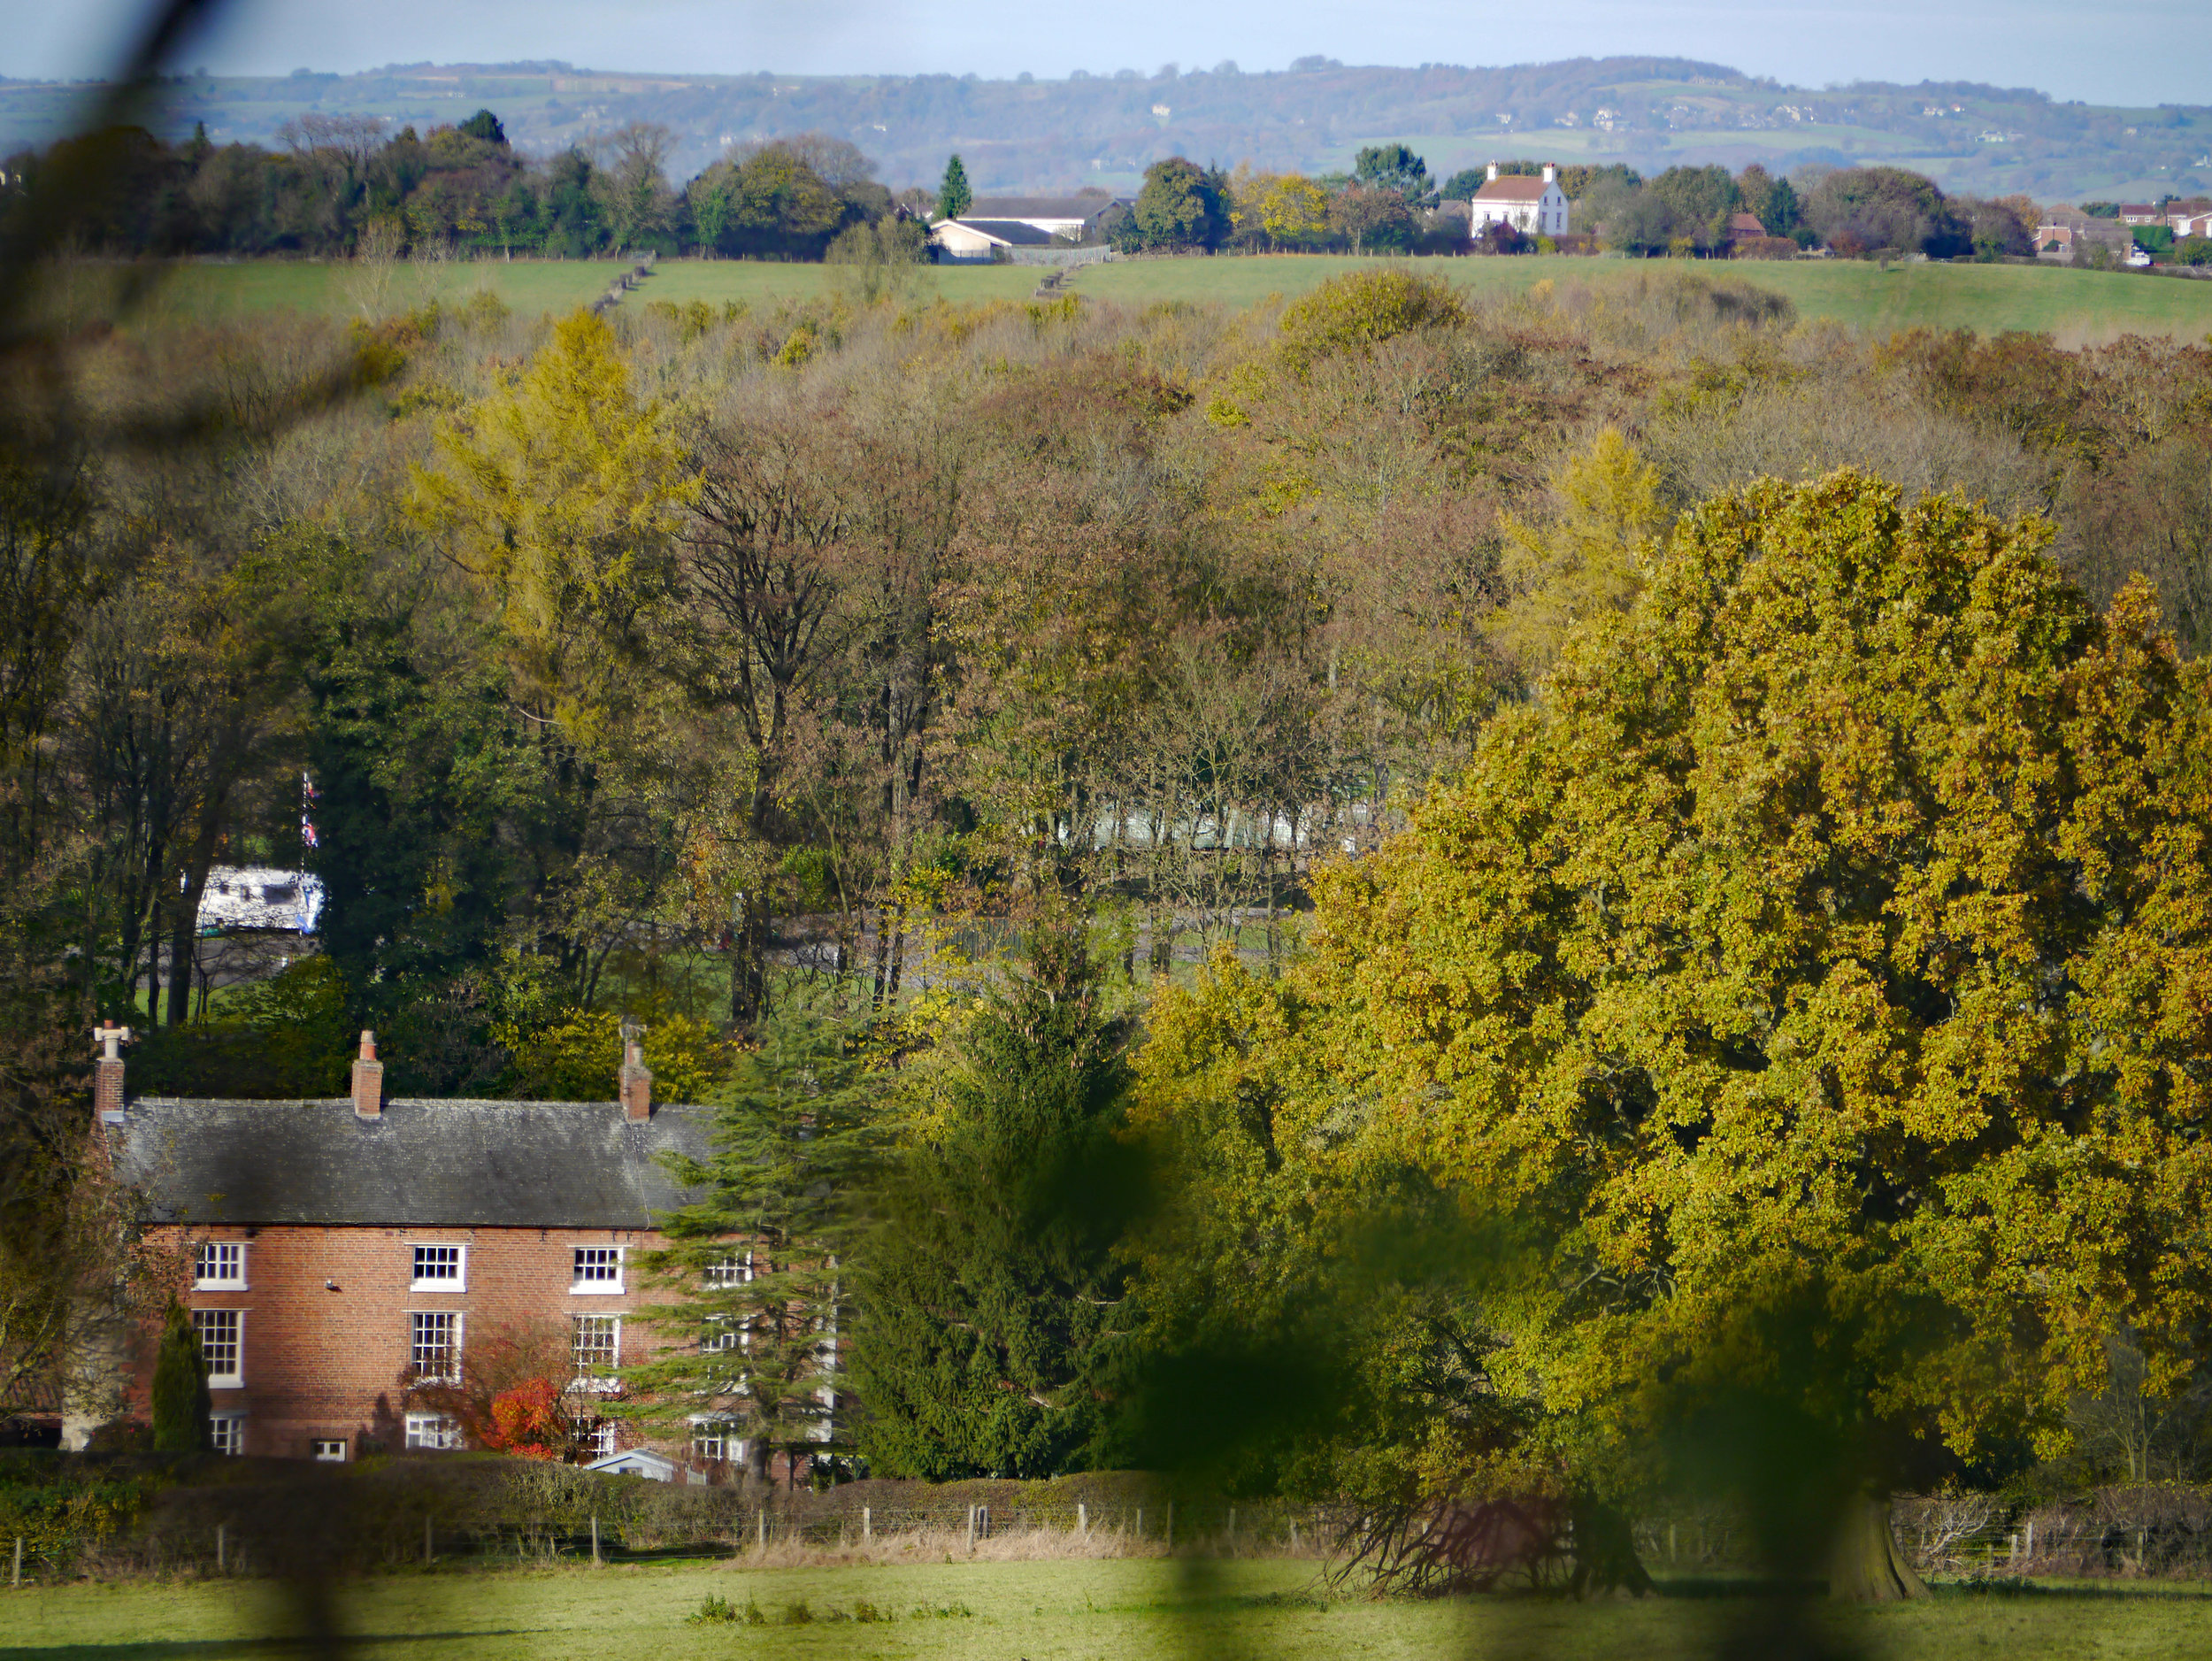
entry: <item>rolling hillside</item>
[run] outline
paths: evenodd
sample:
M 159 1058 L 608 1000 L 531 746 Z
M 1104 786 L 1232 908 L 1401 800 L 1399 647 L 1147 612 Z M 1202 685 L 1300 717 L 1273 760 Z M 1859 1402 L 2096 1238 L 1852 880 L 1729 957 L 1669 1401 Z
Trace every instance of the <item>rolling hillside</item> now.
M 1347 166 L 1359 145 L 1394 137 L 1412 142 L 1439 175 L 1493 157 L 1538 154 L 1563 160 L 1621 160 L 1648 172 L 1678 163 L 1764 161 L 1770 168 L 1882 160 L 1927 172 L 1947 189 L 1990 195 L 2023 191 L 2046 200 L 2188 194 L 2212 188 L 2212 105 L 2130 109 L 2056 103 L 2038 92 L 1962 83 L 1857 86 L 1814 93 L 1690 60 L 1635 57 L 1498 68 L 1349 66 L 1315 58 L 1285 72 L 1246 74 L 1225 64 L 1210 71 L 1009 81 L 962 77 L 634 76 L 596 73 L 558 63 L 396 66 L 348 77 L 301 72 L 274 79 L 180 77 L 163 125 L 180 136 L 204 121 L 215 141 L 275 144 L 283 122 L 303 112 L 367 112 L 426 126 L 459 119 L 481 105 L 496 110 L 515 142 L 539 151 L 584 142 L 634 119 L 664 123 L 676 135 L 673 171 L 688 177 L 730 144 L 813 129 L 851 139 L 893 186 L 935 180 L 949 150 L 963 152 L 972 178 L 984 190 L 1133 184 L 1148 161 L 1168 154 L 1318 172 Z M 84 88 L 0 80 L 0 154 L 47 142 L 66 128 Z

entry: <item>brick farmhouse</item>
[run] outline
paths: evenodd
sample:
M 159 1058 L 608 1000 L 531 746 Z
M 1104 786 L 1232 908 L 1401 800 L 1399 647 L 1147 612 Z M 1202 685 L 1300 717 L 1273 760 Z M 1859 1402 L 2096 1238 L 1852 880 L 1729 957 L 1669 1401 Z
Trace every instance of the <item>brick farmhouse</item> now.
M 616 1388 L 609 1373 L 673 1340 L 637 1319 L 670 1293 L 644 1285 L 638 1257 L 664 1242 L 652 1219 L 687 1200 L 659 1156 L 709 1154 L 713 1109 L 651 1103 L 650 1079 L 632 1046 L 618 1103 L 384 1099 L 372 1036 L 365 1034 L 351 1096 L 318 1101 L 124 1099 L 121 1061 L 98 1063 L 96 1127 L 117 1175 L 137 1194 L 152 1242 L 186 1267 L 179 1296 L 191 1311 L 209 1366 L 217 1449 L 235 1453 L 347 1461 L 372 1450 L 457 1446 L 457 1428 L 448 1416 L 410 1406 L 408 1381 L 454 1376 L 472 1339 L 527 1325 L 567 1332 L 578 1400 Z M 703 1422 L 683 1452 L 708 1464 L 742 1460 L 733 1426 Z M 129 1411 L 148 1414 L 153 1343 L 140 1333 L 127 1358 Z M 629 1444 L 626 1427 L 605 1419 L 592 1431 L 601 1455 Z M 65 1443 L 81 1447 L 91 1425 L 65 1422 Z

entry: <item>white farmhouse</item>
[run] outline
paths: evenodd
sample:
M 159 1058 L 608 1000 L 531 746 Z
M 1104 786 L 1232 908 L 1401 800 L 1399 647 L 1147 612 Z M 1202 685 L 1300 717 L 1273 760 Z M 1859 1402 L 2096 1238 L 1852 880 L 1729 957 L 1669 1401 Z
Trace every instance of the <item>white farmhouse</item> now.
M 1503 220 L 1525 235 L 1564 235 L 1569 232 L 1569 203 L 1557 181 L 1555 165 L 1544 163 L 1540 177 L 1501 176 L 1496 162 L 1488 165 L 1486 181 L 1471 201 L 1471 235 L 1479 238 L 1488 226 Z

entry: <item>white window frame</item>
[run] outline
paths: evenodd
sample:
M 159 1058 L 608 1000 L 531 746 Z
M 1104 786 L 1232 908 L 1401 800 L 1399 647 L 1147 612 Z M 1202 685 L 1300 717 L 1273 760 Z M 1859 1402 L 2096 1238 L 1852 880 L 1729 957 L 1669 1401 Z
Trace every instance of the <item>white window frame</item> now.
M 242 1388 L 244 1342 L 247 1311 L 242 1310 L 211 1308 L 192 1310 L 191 1313 L 196 1339 L 200 1342 L 204 1365 L 208 1368 L 207 1380 L 210 1389 Z M 230 1372 L 218 1373 L 207 1355 L 206 1326 L 211 1323 L 203 1318 L 229 1316 L 233 1339 Z
M 725 1289 L 750 1283 L 755 1276 L 752 1251 L 749 1250 L 741 1256 L 726 1258 L 707 1267 L 703 1284 L 710 1289 Z
M 576 1315 L 572 1316 L 572 1365 L 574 1370 L 573 1388 L 586 1393 L 604 1394 L 617 1391 L 622 1387 L 618 1376 L 594 1373 L 587 1369 L 602 1365 L 616 1368 L 620 1365 L 623 1319 L 620 1315 Z M 612 1359 L 606 1363 L 584 1360 L 580 1342 L 585 1322 L 604 1323 L 608 1328 Z
M 437 1293 L 463 1293 L 466 1291 L 467 1249 L 466 1244 L 434 1242 L 409 1242 L 411 1258 L 410 1291 Z M 455 1273 L 451 1277 L 426 1276 L 422 1273 L 423 1261 L 421 1254 L 426 1251 L 453 1253 L 452 1264 Z
M 213 1451 L 220 1455 L 236 1457 L 243 1454 L 247 1413 L 242 1410 L 219 1410 L 210 1413 L 210 1445 Z
M 345 1463 L 348 1458 L 348 1445 L 345 1438 L 311 1438 L 311 1457 L 314 1462 L 331 1463 Z
M 710 1316 L 706 1319 L 699 1345 L 699 1354 L 714 1355 L 749 1351 L 750 1323 L 741 1314 Z
M 620 1295 L 624 1294 L 626 1248 L 619 1246 L 572 1247 L 571 1295 Z M 586 1279 L 585 1269 L 603 1267 L 611 1262 L 612 1273 L 611 1278 Z
M 743 1463 L 744 1443 L 737 1434 L 738 1425 L 734 1420 L 719 1418 L 695 1417 L 691 1421 L 691 1450 L 694 1459 L 711 1463 L 739 1465 Z
M 404 1446 L 411 1450 L 450 1450 L 460 1446 L 458 1424 L 451 1415 L 428 1412 L 408 1412 L 404 1419 Z
M 248 1290 L 247 1266 L 248 1242 L 209 1240 L 201 1242 L 196 1250 L 194 1288 L 205 1290 Z M 209 1273 L 209 1263 L 211 1257 L 219 1265 L 216 1273 Z
M 408 1310 L 409 1329 L 410 1371 L 414 1377 L 424 1381 L 451 1383 L 459 1381 L 465 1337 L 465 1313 L 459 1310 Z M 421 1336 L 426 1323 L 449 1322 L 449 1342 L 443 1346 L 447 1364 L 443 1371 L 426 1371 L 420 1359 L 425 1349 Z
M 587 1461 L 609 1457 L 619 1450 L 617 1435 L 618 1423 L 614 1419 L 583 1419 L 578 1421 L 577 1431 L 580 1451 Z

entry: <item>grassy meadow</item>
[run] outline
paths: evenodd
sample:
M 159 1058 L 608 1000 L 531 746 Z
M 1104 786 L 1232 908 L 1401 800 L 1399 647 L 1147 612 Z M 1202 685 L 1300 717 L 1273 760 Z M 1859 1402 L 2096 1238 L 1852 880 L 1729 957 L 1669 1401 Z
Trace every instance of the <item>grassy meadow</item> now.
M 643 1654 L 665 1661 L 710 1657 L 1025 1657 L 1027 1661 L 1148 1661 L 1149 1657 L 1391 1658 L 1512 1656 L 1555 1661 L 1685 1660 L 1761 1640 L 1765 1611 L 1755 1599 L 1707 1595 L 1586 1605 L 1533 1597 L 1390 1603 L 1319 1596 L 1311 1563 L 1253 1560 L 1217 1564 L 1114 1559 L 749 1571 L 726 1565 L 440 1573 L 357 1582 L 340 1596 L 348 1655 L 372 1661 L 436 1654 L 443 1661 L 589 1661 Z M 1941 1661 L 1992 1655 L 2110 1658 L 2212 1654 L 2212 1598 L 2200 1588 L 2100 1586 L 1994 1594 L 1945 1588 L 1925 1603 L 1863 1611 L 1816 1606 L 1811 1618 L 1834 1655 L 1855 1651 L 1868 1661 Z M 15 1656 L 208 1661 L 265 1653 L 294 1627 L 286 1607 L 267 1582 L 179 1582 L 80 1583 L 0 1594 L 0 1653 Z M 708 1598 L 726 1600 L 737 1621 L 690 1622 Z
M 1699 274 L 1740 279 L 1787 295 L 1805 319 L 1829 319 L 1878 337 L 1914 327 L 2048 332 L 2065 346 L 2096 343 L 2131 332 L 2195 342 L 2212 336 L 2212 282 L 2043 267 L 1928 264 L 1883 267 L 1856 261 L 1800 261 L 1696 266 Z M 150 293 L 144 320 L 230 321 L 285 311 L 339 318 L 411 309 L 434 297 L 449 304 L 487 288 L 524 315 L 570 310 L 602 293 L 627 262 L 523 260 L 396 266 L 380 284 L 351 265 L 310 262 L 194 263 L 175 267 Z M 1072 281 L 1080 294 L 1138 306 L 1182 300 L 1246 306 L 1273 294 L 1294 295 L 1345 271 L 1381 263 L 1341 255 L 1137 260 L 1083 268 Z M 819 296 L 833 274 L 820 265 L 685 258 L 664 263 L 625 304 L 741 301 L 756 308 Z M 1605 259 L 1532 257 L 1419 261 L 1417 266 L 1479 295 L 1523 294 L 1540 283 L 1605 285 L 1678 267 Z M 931 290 L 953 304 L 1026 297 L 1043 273 L 1033 266 L 934 268 L 923 280 Z

